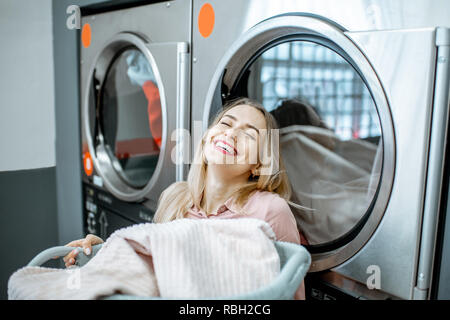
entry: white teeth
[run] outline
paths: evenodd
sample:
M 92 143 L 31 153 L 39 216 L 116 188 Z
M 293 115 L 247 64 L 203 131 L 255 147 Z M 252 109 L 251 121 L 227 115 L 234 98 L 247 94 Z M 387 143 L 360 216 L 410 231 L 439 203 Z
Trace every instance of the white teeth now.
M 228 152 L 232 154 L 234 154 L 234 150 L 232 148 L 225 144 L 219 141 L 219 142 L 216 143 L 216 146 L 220 147 L 224 149 Z

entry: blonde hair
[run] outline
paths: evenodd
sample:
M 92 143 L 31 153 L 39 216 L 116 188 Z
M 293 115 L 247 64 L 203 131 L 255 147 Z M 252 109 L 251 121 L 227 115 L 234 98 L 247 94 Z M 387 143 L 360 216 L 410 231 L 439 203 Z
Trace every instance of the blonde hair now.
M 204 134 L 196 150 L 188 175 L 187 181 L 175 182 L 162 192 L 158 202 L 158 207 L 154 217 L 153 221 L 158 223 L 171 221 L 176 219 L 183 218 L 187 212 L 193 205 L 202 210 L 201 202 L 205 186 L 207 164 L 205 160 L 203 151 L 205 143 L 205 139 L 209 129 L 216 125 L 227 111 L 239 105 L 245 105 L 253 107 L 262 112 L 266 121 L 266 136 L 263 154 L 268 155 L 267 159 L 271 168 L 280 168 L 275 172 L 270 172 L 270 174 L 261 174 L 258 176 L 251 176 L 246 184 L 234 192 L 231 196 L 238 207 L 242 207 L 248 199 L 252 193 L 258 190 L 273 192 L 279 195 L 291 204 L 298 206 L 290 202 L 291 192 L 291 188 L 278 147 L 278 141 L 274 141 L 272 133 L 274 129 L 278 129 L 277 123 L 274 117 L 257 101 L 247 98 L 238 98 L 228 103 L 223 107 L 222 111 L 217 114 L 214 120 L 208 129 Z M 276 149 L 274 153 L 274 145 Z

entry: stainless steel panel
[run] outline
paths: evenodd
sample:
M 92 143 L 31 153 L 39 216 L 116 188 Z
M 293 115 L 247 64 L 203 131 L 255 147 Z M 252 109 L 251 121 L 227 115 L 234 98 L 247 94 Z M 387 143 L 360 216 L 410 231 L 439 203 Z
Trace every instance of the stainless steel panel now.
M 384 0 L 349 0 L 345 1 L 325 0 L 281 0 L 277 1 L 247 0 L 229 0 L 225 1 L 217 0 L 207 1 L 213 6 L 215 13 L 215 24 L 212 34 L 207 38 L 203 38 L 198 31 L 197 23 L 200 8 L 206 2 L 202 0 L 193 0 L 193 48 L 192 55 L 194 64 L 192 71 L 192 105 L 194 106 L 192 116 L 194 120 L 202 120 L 202 111 L 199 106 L 204 105 L 205 91 L 214 70 L 213 66 L 217 65 L 222 55 L 242 33 L 261 21 L 279 14 L 298 12 L 320 15 L 340 25 L 349 31 L 388 30 L 392 29 L 419 28 L 434 26 L 450 26 L 450 20 L 448 14 L 450 10 L 450 1 L 444 0 L 398 0 L 394 1 Z
M 189 49 L 187 43 L 181 43 L 178 47 L 177 94 L 177 108 L 176 141 L 176 155 L 174 160 L 172 156 L 172 160 L 176 162 L 177 167 L 176 176 L 176 181 L 181 181 L 187 179 L 189 159 L 189 150 L 190 142 L 189 144 L 190 112 L 190 79 L 189 75 L 190 59 Z M 174 139 L 174 133 L 171 133 L 171 139 Z
M 362 250 L 342 265 L 332 270 L 365 284 L 369 276 L 366 269 L 372 265 L 379 266 L 381 273 L 381 290 L 404 299 L 411 299 L 414 286 L 418 256 L 426 177 L 427 153 L 429 141 L 434 77 L 435 51 L 435 29 L 420 29 L 422 30 L 363 32 L 347 33 L 369 59 L 377 73 L 386 91 L 391 108 L 396 140 L 396 159 L 394 184 L 387 209 L 378 229 Z
M 178 86 L 181 86 L 180 81 L 186 81 L 185 78 L 179 81 L 178 74 L 178 61 L 179 48 L 187 47 L 186 43 L 144 43 L 137 37 L 128 33 L 121 33 L 112 39 L 112 44 L 124 42 L 124 45 L 134 44 L 139 50 L 147 56 L 154 71 L 160 92 L 162 111 L 162 142 L 159 159 L 153 176 L 148 183 L 143 189 L 135 189 L 123 183 L 113 167 L 110 158 L 104 150 L 102 145 L 98 145 L 97 150 L 93 150 L 93 142 L 89 134 L 90 130 L 89 125 L 90 120 L 88 116 L 89 104 L 89 97 L 87 93 L 84 98 L 83 111 L 83 115 L 84 132 L 86 137 L 90 152 L 93 158 L 94 166 L 104 180 L 106 186 L 110 192 L 120 199 L 127 201 L 133 201 L 140 200 L 146 197 L 151 197 L 156 201 L 161 192 L 175 179 L 175 164 L 171 158 L 171 153 L 174 148 L 174 144 L 170 138 L 171 133 L 176 130 L 176 117 L 178 106 L 177 94 L 179 94 Z M 95 59 L 93 64 L 89 73 L 93 74 L 95 66 L 102 56 L 102 51 L 99 57 Z M 91 86 L 91 78 L 85 87 Z M 118 46 L 118 50 L 122 49 Z M 151 191 L 152 195 L 148 195 Z
M 431 276 L 433 265 L 439 209 L 443 179 L 445 151 L 447 139 L 447 134 L 449 107 L 450 51 L 450 29 L 442 28 L 437 28 L 436 33 L 437 57 L 435 88 L 433 102 L 433 116 L 431 128 L 430 149 L 429 156 L 425 202 L 418 269 L 417 284 L 414 298 L 418 298 L 425 299 L 429 297 L 429 290 L 431 283 Z
M 205 116 L 203 107 L 207 99 L 207 93 L 219 63 L 229 49 L 250 27 L 274 15 L 291 12 L 301 12 L 320 15 L 348 29 L 347 36 L 353 40 L 370 62 L 385 91 L 391 109 L 395 140 L 386 142 L 396 145 L 395 174 L 391 196 L 381 223 L 371 238 L 359 252 L 333 271 L 364 285 L 369 277 L 366 269 L 372 265 L 380 266 L 381 275 L 381 291 L 400 298 L 412 299 L 416 278 L 423 207 L 431 121 L 435 58 L 436 53 L 434 28 L 424 28 L 450 24 L 448 16 L 450 1 L 348 1 L 344 3 L 332 1 L 242 1 L 236 0 L 226 1 L 210 0 L 215 12 L 215 27 L 208 39 L 201 36 L 196 26 L 200 8 L 206 2 L 194 0 L 193 11 L 192 121 L 202 121 Z
M 373 290 L 368 288 L 365 283 L 363 284 L 348 278 L 335 272 L 329 271 L 319 275 L 319 280 L 338 288 L 343 292 L 351 297 L 363 300 L 378 300 L 395 299 L 399 299 L 396 297 L 385 293 L 378 290 Z
M 81 72 L 80 79 L 82 84 L 86 83 L 88 74 L 89 62 L 93 60 L 95 56 L 113 36 L 121 32 L 133 32 L 152 42 L 190 42 L 191 19 L 190 15 L 191 9 L 191 5 L 190 1 L 172 1 L 165 3 L 160 3 L 139 7 L 103 13 L 95 15 L 87 16 L 82 17 L 82 25 L 90 23 L 92 31 L 92 38 L 90 46 L 87 49 L 81 46 L 81 50 L 80 54 L 81 64 L 80 68 Z M 166 5 L 170 2 L 170 6 Z
M 189 59 L 183 61 L 183 73 L 180 73 L 179 66 L 182 62 L 180 55 L 180 48 L 185 49 L 183 54 L 187 55 L 191 36 L 191 1 L 172 1 L 165 3 L 160 3 L 88 16 L 82 17 L 82 25 L 90 23 L 92 31 L 92 41 L 88 48 L 81 47 L 80 57 L 81 61 L 80 67 L 81 95 L 84 104 L 86 95 L 87 85 L 93 63 L 105 45 L 120 33 L 126 32 L 131 33 L 142 39 L 154 58 L 155 62 L 163 88 L 160 92 L 163 111 L 163 143 L 166 142 L 161 149 L 160 159 L 157 166 L 158 176 L 151 180 L 141 193 L 131 190 L 129 195 L 126 191 L 115 195 L 126 201 L 146 200 L 145 205 L 154 210 L 156 209 L 156 202 L 161 192 L 176 179 L 176 167 L 171 158 L 171 152 L 175 145 L 171 140 L 171 134 L 177 125 L 176 120 L 177 111 L 180 103 L 184 103 L 184 110 L 189 107 L 187 98 L 177 96 L 181 94 L 189 94 L 189 85 L 185 83 L 189 78 Z M 86 144 L 87 138 L 83 129 L 82 142 Z M 110 191 L 113 187 L 105 181 Z
M 283 16 L 268 20 L 252 28 L 231 45 L 218 64 L 209 86 L 204 107 L 203 122 L 205 130 L 208 121 L 210 108 L 217 85 L 220 80 L 223 70 L 228 69 L 223 82 L 231 88 L 238 73 L 257 50 L 273 40 L 293 34 L 299 34 L 323 37 L 330 40 L 350 57 L 357 68 L 364 76 L 378 110 L 383 136 L 383 168 L 380 189 L 374 203 L 374 207 L 365 225 L 356 237 L 347 245 L 333 251 L 314 255 L 310 270 L 314 272 L 331 268 L 342 263 L 356 253 L 372 235 L 385 211 L 391 190 L 394 172 L 395 150 L 395 140 L 389 107 L 381 84 L 370 64 L 358 48 L 338 29 L 327 23 L 311 17 L 289 16 Z

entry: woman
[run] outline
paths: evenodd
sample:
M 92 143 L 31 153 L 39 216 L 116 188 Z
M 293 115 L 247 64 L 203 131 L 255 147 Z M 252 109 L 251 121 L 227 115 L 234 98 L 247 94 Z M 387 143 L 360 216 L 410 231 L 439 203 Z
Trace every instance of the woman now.
M 155 223 L 166 222 L 182 218 L 239 218 L 243 217 L 263 219 L 271 226 L 278 240 L 301 244 L 301 238 L 293 215 L 288 204 L 291 193 L 290 186 L 278 148 L 277 124 L 272 115 L 259 103 L 247 98 L 241 98 L 228 103 L 217 116 L 203 137 L 198 147 L 186 181 L 173 183 L 161 194 L 154 219 Z M 91 246 L 103 242 L 99 237 L 89 235 L 84 239 L 71 242 L 67 246 L 81 246 L 90 254 Z M 72 252 L 65 257 L 66 266 L 73 265 L 76 252 Z M 295 295 L 294 299 L 304 299 L 304 286 L 302 282 Z

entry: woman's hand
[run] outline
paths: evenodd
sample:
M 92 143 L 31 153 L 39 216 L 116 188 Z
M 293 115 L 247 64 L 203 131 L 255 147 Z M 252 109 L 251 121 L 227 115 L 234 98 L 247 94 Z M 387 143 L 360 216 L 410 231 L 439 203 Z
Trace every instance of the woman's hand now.
M 86 255 L 90 255 L 92 251 L 92 246 L 95 245 L 103 243 L 104 241 L 100 238 L 94 235 L 90 234 L 89 233 L 86 237 L 86 238 L 73 241 L 67 244 L 66 246 L 73 247 L 82 247 L 84 252 Z M 66 267 L 70 267 L 70 266 L 74 265 L 78 252 L 77 250 L 73 250 L 63 258 Z

